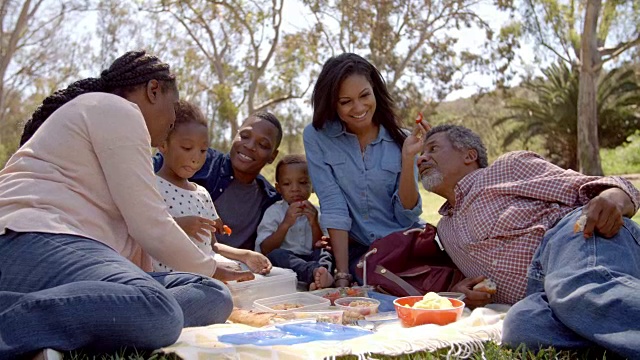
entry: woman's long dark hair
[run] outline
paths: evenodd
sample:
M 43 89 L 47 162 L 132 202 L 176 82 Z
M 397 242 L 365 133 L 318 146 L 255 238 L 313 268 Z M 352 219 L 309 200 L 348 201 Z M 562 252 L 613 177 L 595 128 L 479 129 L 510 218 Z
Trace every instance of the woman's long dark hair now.
M 338 115 L 336 110 L 339 90 L 342 83 L 346 78 L 354 74 L 364 76 L 371 84 L 376 101 L 376 110 L 372 117 L 374 123 L 385 127 L 396 144 L 401 148 L 406 138 L 405 134 L 397 120 L 395 113 L 395 104 L 388 91 L 384 80 L 378 70 L 369 62 L 357 54 L 345 53 L 329 59 L 324 65 L 315 85 L 312 96 L 313 116 L 313 125 L 316 130 L 322 129 L 327 121 L 335 121 Z
M 155 56 L 147 54 L 144 50 L 128 52 L 114 61 L 110 67 L 102 72 L 100 78 L 88 78 L 74 82 L 66 88 L 58 90 L 46 98 L 25 124 L 21 138 L 20 145 L 28 141 L 49 116 L 61 106 L 82 94 L 93 92 L 106 92 L 121 96 L 125 95 L 140 85 L 146 84 L 153 79 L 160 81 L 162 90 L 165 91 L 170 88 L 176 89 L 175 76 L 170 71 L 169 65 L 162 62 Z

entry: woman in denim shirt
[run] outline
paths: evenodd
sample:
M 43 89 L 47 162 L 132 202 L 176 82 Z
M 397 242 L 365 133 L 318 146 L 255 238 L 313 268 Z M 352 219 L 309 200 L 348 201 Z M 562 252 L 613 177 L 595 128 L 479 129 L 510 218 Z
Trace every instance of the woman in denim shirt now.
M 422 206 L 417 184 L 415 157 L 421 149 L 420 135 L 425 131 L 419 124 L 408 137 L 394 114 L 394 103 L 378 70 L 364 58 L 352 53 L 346 53 L 332 58 L 325 63 L 314 88 L 312 103 L 314 108 L 313 123 L 304 129 L 304 144 L 311 178 L 321 206 L 323 227 L 328 229 L 336 261 L 335 286 L 349 286 L 355 272 L 355 265 L 373 241 L 394 232 L 421 225 L 420 215 Z

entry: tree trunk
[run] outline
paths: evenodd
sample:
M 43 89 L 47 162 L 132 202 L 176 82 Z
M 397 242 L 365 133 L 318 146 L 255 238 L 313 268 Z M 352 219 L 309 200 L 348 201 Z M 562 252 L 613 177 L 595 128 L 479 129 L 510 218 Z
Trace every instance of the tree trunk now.
M 597 83 L 600 70 L 601 57 L 597 47 L 597 26 L 601 5 L 601 0 L 588 0 L 586 10 L 584 25 L 581 42 L 581 62 L 579 83 L 578 116 L 577 130 L 578 134 L 578 155 L 581 172 L 587 175 L 603 175 L 599 153 L 597 107 Z

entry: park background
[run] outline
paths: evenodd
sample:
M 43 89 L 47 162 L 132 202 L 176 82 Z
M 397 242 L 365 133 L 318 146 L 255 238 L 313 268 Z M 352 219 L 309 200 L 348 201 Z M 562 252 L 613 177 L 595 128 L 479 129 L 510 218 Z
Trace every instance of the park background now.
M 95 77 L 117 57 L 129 50 L 143 48 L 170 64 L 178 76 L 181 97 L 199 104 L 209 121 L 212 147 L 226 151 L 242 120 L 251 113 L 263 109 L 275 113 L 283 122 L 284 136 L 280 154 L 303 153 L 301 132 L 311 121 L 310 93 L 322 65 L 330 56 L 353 51 L 372 61 L 379 68 L 398 106 L 398 115 L 409 128 L 420 111 L 431 124 L 450 123 L 465 125 L 479 134 L 489 149 L 490 162 L 505 151 L 524 149 L 538 152 L 557 165 L 591 174 L 623 174 L 640 186 L 640 1 L 632 0 L 0 0 L 0 168 L 17 148 L 23 124 L 47 95 L 84 77 Z M 524 359 L 580 358 L 571 353 L 551 350 L 534 354 L 519 353 L 489 344 L 486 352 L 473 358 Z M 435 224 L 443 198 L 422 191 L 424 219 Z M 263 175 L 272 181 L 274 166 L 266 167 Z M 432 354 L 420 353 L 407 358 L 432 358 Z M 87 358 L 80 354 L 72 354 L 71 359 Z M 106 358 L 125 358 L 121 353 Z
M 538 152 L 557 165 L 591 174 L 628 174 L 637 186 L 640 168 L 640 2 L 617 0 L 272 0 L 3 0 L 0 7 L 0 167 L 17 148 L 23 124 L 47 95 L 81 78 L 96 76 L 118 56 L 131 49 L 145 48 L 170 64 L 178 76 L 181 96 L 201 106 L 209 122 L 212 147 L 226 151 L 243 118 L 259 109 L 274 112 L 283 122 L 284 137 L 279 154 L 304 153 L 301 137 L 302 129 L 311 122 L 310 96 L 318 72 L 329 57 L 344 52 L 357 52 L 372 61 L 381 71 L 398 106 L 398 116 L 408 128 L 420 111 L 431 124 L 452 123 L 464 125 L 479 133 L 488 148 L 490 161 L 506 151 L 524 149 Z M 589 128 L 589 104 L 594 103 L 597 153 L 584 160 L 580 154 L 584 129 Z M 442 198 L 423 192 L 425 220 L 436 223 Z M 273 165 L 264 169 L 264 176 L 273 181 Z M 596 77 L 590 83 L 587 72 Z
M 464 125 L 479 133 L 488 148 L 490 161 L 506 151 L 524 149 L 538 152 L 557 165 L 595 175 L 640 174 L 640 2 L 628 0 L 198 0 L 3 0 L 0 8 L 0 167 L 17 148 L 23 124 L 47 95 L 84 77 L 95 77 L 117 57 L 128 50 L 144 48 L 170 64 L 178 76 L 181 96 L 201 106 L 210 124 L 211 146 L 225 152 L 244 117 L 258 110 L 267 110 L 277 114 L 283 124 L 284 138 L 279 153 L 304 153 L 301 137 L 302 129 L 311 122 L 310 96 L 318 72 L 329 57 L 345 52 L 355 52 L 371 60 L 380 69 L 398 106 L 398 116 L 408 128 L 420 111 L 431 124 L 452 123 Z M 442 199 L 424 192 L 424 219 L 435 223 Z M 273 181 L 273 165 L 264 169 L 264 176 Z

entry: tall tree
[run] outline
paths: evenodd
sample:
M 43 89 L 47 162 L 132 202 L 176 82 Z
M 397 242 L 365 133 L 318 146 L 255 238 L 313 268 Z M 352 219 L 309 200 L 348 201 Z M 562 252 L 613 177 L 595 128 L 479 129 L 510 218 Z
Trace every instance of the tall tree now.
M 187 49 L 188 61 L 193 65 L 200 64 L 198 76 L 189 77 L 189 81 L 203 79 L 206 95 L 202 96 L 211 108 L 219 126 L 217 131 L 227 128 L 235 135 L 241 117 L 257 111 L 275 108 L 278 104 L 302 97 L 311 85 L 305 75 L 315 52 L 313 33 L 306 30 L 288 33 L 283 30 L 283 14 L 284 0 L 259 0 L 248 2 L 237 0 L 163 0 L 160 6 L 149 5 L 144 8 L 151 12 L 169 14 L 181 27 L 188 42 L 183 40 L 183 48 Z
M 534 142 L 541 141 L 547 157 L 556 164 L 562 167 L 578 170 L 579 164 L 577 141 L 579 132 L 577 119 L 580 115 L 578 105 L 581 95 L 580 90 L 581 74 L 579 70 L 569 68 L 566 63 L 562 62 L 543 70 L 544 76 L 523 83 L 522 87 L 527 91 L 510 100 L 506 108 L 512 113 L 497 120 L 493 125 L 511 124 L 510 130 L 503 140 L 503 147 L 507 147 L 516 140 L 524 140 L 525 148 Z M 640 86 L 633 69 L 628 67 L 614 69 L 601 75 L 598 82 L 594 109 L 599 120 L 598 127 L 599 144 L 606 148 L 614 148 L 624 143 L 627 138 L 640 128 L 640 114 L 636 111 L 640 101 Z
M 18 147 L 18 136 L 21 131 L 21 124 L 27 118 L 44 96 L 68 80 L 69 76 L 78 72 L 79 67 L 74 55 L 88 50 L 76 42 L 70 40 L 68 31 L 76 21 L 75 12 L 85 8 L 85 4 L 77 1 L 37 0 L 3 0 L 0 5 L 0 165 L 4 164 L 8 157 Z
M 580 69 L 580 88 L 577 108 L 578 116 L 577 123 L 578 133 L 577 137 L 580 171 L 592 175 L 602 175 L 599 152 L 597 107 L 596 98 L 598 81 L 603 65 L 624 56 L 626 52 L 640 46 L 640 6 L 636 0 L 550 0 L 524 0 L 524 20 L 526 32 L 534 37 L 537 42 L 550 53 L 566 62 L 568 66 Z
M 496 52 L 488 51 L 494 39 L 494 29 L 476 12 L 480 3 L 491 7 L 493 2 L 470 0 L 437 0 L 429 1 L 407 0 L 303 0 L 317 20 L 328 55 L 344 52 L 357 52 L 371 60 L 387 80 L 388 87 L 401 107 L 401 115 L 407 120 L 415 116 L 417 110 L 426 111 L 453 91 L 462 87 L 468 73 L 481 69 L 488 69 Z M 456 47 L 462 35 L 462 30 L 484 33 L 485 44 L 477 44 L 473 51 Z

